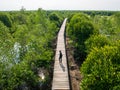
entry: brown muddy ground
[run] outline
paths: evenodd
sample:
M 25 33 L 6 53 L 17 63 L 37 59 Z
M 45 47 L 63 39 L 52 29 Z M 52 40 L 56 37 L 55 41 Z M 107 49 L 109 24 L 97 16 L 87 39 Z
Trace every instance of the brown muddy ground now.
M 80 90 L 80 83 L 82 79 L 81 73 L 80 72 L 80 68 L 81 64 L 77 62 L 74 58 L 74 47 L 73 47 L 71 43 L 70 45 L 70 41 L 69 38 L 66 38 L 66 49 L 68 60 L 69 70 L 70 76 L 71 90 Z

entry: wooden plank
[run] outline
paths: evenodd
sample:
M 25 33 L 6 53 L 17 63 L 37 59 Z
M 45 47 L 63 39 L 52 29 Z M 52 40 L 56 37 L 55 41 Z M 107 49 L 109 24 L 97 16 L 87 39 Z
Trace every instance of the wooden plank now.
M 69 82 L 68 71 L 67 63 L 66 59 L 67 61 L 66 57 L 65 44 L 64 37 L 64 33 L 66 21 L 68 19 L 65 19 L 58 34 L 57 44 L 55 56 L 54 70 L 53 77 L 52 90 L 70 90 Z M 62 59 L 62 63 L 59 62 L 59 53 L 60 49 L 63 55 Z

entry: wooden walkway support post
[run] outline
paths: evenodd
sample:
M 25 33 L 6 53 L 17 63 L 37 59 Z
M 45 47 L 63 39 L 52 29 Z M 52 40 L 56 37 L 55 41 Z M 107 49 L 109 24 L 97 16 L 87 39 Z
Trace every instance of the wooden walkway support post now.
M 67 60 L 66 55 L 65 42 L 64 37 L 65 27 L 67 19 L 68 18 L 66 18 L 63 23 L 58 34 L 57 40 L 57 44 L 55 56 L 54 71 L 53 75 L 52 90 L 70 90 L 70 86 L 69 81 L 68 71 Z M 59 62 L 59 53 L 60 49 L 63 55 L 62 58 L 62 63 Z

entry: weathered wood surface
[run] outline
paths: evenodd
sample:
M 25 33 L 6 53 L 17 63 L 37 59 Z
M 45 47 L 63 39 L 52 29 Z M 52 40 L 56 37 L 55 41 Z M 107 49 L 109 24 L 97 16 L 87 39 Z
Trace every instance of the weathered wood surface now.
M 53 79 L 52 86 L 52 90 L 70 90 L 69 78 L 68 73 L 67 61 L 65 47 L 64 35 L 66 22 L 67 19 L 65 19 L 58 34 L 57 43 L 56 51 L 55 58 L 54 68 Z M 62 63 L 59 62 L 59 53 L 60 49 L 63 55 L 62 58 Z

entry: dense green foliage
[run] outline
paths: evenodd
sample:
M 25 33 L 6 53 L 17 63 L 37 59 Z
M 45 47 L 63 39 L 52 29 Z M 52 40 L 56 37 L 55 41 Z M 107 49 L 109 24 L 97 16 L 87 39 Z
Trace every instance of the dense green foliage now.
M 120 33 L 120 29 L 119 20 L 120 14 L 118 13 L 110 13 L 112 14 L 106 12 L 106 14 L 101 12 L 102 13 L 92 12 L 87 12 L 87 11 L 83 13 L 87 13 L 89 15 L 81 14 L 77 14 L 79 13 L 73 14 L 71 15 L 68 20 L 69 20 L 67 28 L 67 31 L 68 35 L 74 43 L 71 44 L 73 44 L 75 48 L 75 52 L 74 53 L 77 60 L 77 62 L 79 62 L 83 61 L 83 63 L 80 69 L 83 76 L 82 83 L 81 81 L 80 86 L 81 90 L 104 90 L 102 89 L 109 90 L 119 90 L 120 88 L 120 53 L 119 55 L 120 49 L 120 36 L 119 38 Z
M 5 13 L 0 13 L 0 21 L 2 21 L 7 27 L 11 27 L 12 25 L 12 21 L 10 17 L 11 16 Z
M 120 70 L 119 72 L 120 68 L 120 55 L 119 53 L 120 47 L 110 46 L 105 46 L 105 47 L 98 49 L 99 48 L 95 48 L 91 51 L 86 60 L 82 66 L 81 70 L 84 75 L 84 79 L 82 81 L 81 86 L 83 90 L 89 89 L 94 90 L 104 90 L 102 89 L 109 90 L 119 90 L 120 88 Z
M 41 89 L 44 83 L 47 85 L 47 83 L 50 78 L 49 74 L 45 72 L 45 80 L 38 76 L 38 69 L 44 69 L 50 72 L 51 64 L 53 57 L 52 42 L 55 38 L 56 34 L 58 31 L 64 17 L 68 17 L 67 30 L 67 34 L 71 39 L 73 45 L 75 49 L 74 56 L 78 63 L 79 62 L 84 61 L 80 70 L 83 76 L 83 80 L 80 84 L 80 88 L 83 90 L 119 90 L 120 88 L 120 53 L 119 55 L 120 49 L 120 13 L 116 12 L 108 11 L 46 11 L 39 9 L 36 11 L 26 11 L 23 7 L 20 11 L 0 12 L 0 68 L 0 90 L 22 90 L 26 88 L 30 90 L 37 90 Z
M 85 41 L 86 50 L 88 51 L 86 51 L 87 53 L 91 52 L 92 49 L 96 47 L 96 48 L 100 48 L 105 46 L 106 45 L 110 45 L 110 41 L 106 36 L 102 35 L 94 35 L 92 36 L 88 39 Z
M 50 67 L 51 64 L 50 64 L 53 59 L 52 41 L 56 38 L 56 34 L 58 31 L 62 19 L 59 15 L 57 16 L 53 14 L 54 15 L 51 14 L 47 15 L 47 12 L 43 10 L 39 9 L 37 10 L 39 11 L 25 11 L 23 8 L 21 11 L 7 12 L 1 12 L 0 15 L 0 90 L 24 90 L 22 89 L 27 88 L 30 90 L 34 90 L 32 89 L 38 90 L 38 88 L 40 89 L 42 84 L 45 83 L 47 83 L 48 78 L 47 74 L 44 73 L 46 78 L 44 79 L 38 76 L 38 70 L 39 68 L 43 68 L 47 70 L 47 72 L 49 71 Z
M 53 12 L 51 13 L 50 13 L 49 17 L 51 21 L 53 21 L 59 28 L 61 26 L 62 20 L 62 19 L 57 13 Z
M 95 33 L 95 28 L 91 21 L 89 17 L 85 14 L 78 13 L 78 14 L 73 15 L 73 17 L 71 19 L 69 24 L 68 25 L 68 29 L 67 27 L 68 33 L 72 39 L 73 39 L 75 43 L 74 44 L 76 45 L 74 45 L 76 49 L 75 56 L 75 58 L 83 60 L 86 56 L 85 47 L 84 43 L 85 41 L 86 40 L 93 34 Z

